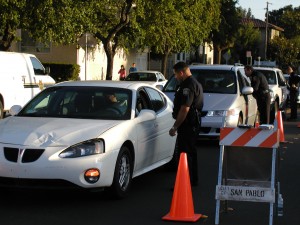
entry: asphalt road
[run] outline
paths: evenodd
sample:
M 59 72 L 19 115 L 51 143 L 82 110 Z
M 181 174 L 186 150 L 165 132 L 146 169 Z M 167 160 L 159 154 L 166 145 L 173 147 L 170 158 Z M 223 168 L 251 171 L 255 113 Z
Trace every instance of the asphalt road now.
M 1 201 L 0 208 L 0 225 L 121 225 L 151 225 L 192 224 L 188 222 L 165 221 L 161 219 L 170 211 L 173 192 L 170 188 L 174 186 L 176 172 L 167 171 L 163 167 L 149 173 L 134 179 L 133 187 L 129 196 L 122 200 L 114 200 L 105 192 L 95 193 L 71 191 L 41 191 L 37 192 L 29 191 L 1 191 L 0 196 Z M 300 224 L 299 214 L 300 210 L 300 198 L 299 193 L 300 179 L 300 142 L 299 138 L 300 130 L 297 126 L 300 122 L 293 122 L 283 121 L 285 143 L 281 143 L 279 149 L 281 153 L 280 166 L 280 179 L 282 192 L 284 200 L 284 217 L 275 218 L 273 225 L 296 225 Z M 198 143 L 199 170 L 200 182 L 199 186 L 191 188 L 195 213 L 205 215 L 209 218 L 197 220 L 194 224 L 205 224 L 210 225 L 215 224 L 215 189 L 217 181 L 219 153 L 219 142 L 205 140 Z M 269 224 L 269 203 L 240 202 L 229 202 L 229 207 L 233 209 L 227 213 L 220 213 L 220 224 L 227 225 L 264 225 Z

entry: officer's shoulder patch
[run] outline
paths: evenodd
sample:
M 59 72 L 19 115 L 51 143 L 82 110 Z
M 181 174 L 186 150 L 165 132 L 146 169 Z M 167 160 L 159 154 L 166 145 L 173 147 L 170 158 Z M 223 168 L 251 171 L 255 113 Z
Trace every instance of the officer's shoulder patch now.
M 184 96 L 188 96 L 190 92 L 190 89 L 188 88 L 184 88 L 183 90 L 183 94 Z

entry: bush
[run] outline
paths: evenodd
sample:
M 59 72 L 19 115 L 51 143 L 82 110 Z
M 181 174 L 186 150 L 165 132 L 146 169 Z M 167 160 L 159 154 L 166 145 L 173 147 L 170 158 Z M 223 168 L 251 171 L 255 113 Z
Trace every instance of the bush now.
M 68 64 L 50 63 L 43 63 L 44 66 L 50 68 L 50 75 L 57 83 L 59 82 L 73 80 L 79 80 L 80 66 L 76 64 Z

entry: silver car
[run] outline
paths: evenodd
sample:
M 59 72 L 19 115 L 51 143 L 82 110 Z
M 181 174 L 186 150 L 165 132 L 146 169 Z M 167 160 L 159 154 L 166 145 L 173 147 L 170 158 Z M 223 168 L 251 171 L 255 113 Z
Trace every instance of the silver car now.
M 236 127 L 241 124 L 255 125 L 257 114 L 257 106 L 256 101 L 252 95 L 253 89 L 250 84 L 250 81 L 244 72 L 244 66 L 224 65 L 191 65 L 190 68 L 192 75 L 203 85 L 204 99 L 204 104 L 201 116 L 202 124 L 199 136 L 216 137 L 220 136 L 220 128 L 224 126 Z M 175 91 L 178 84 L 174 76 L 172 76 L 168 81 L 168 83 L 164 86 L 163 91 L 171 100 L 174 100 Z

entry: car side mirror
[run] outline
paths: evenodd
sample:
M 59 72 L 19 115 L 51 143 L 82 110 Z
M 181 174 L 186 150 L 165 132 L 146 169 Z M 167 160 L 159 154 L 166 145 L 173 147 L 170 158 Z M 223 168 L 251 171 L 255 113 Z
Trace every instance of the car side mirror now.
M 13 105 L 10 109 L 9 111 L 10 115 L 14 116 L 15 115 L 19 113 L 21 111 L 22 107 L 23 106 L 17 105 Z
M 137 118 L 142 122 L 145 121 L 150 121 L 155 119 L 156 117 L 156 113 L 152 110 L 146 109 L 142 109 L 139 113 Z
M 242 92 L 243 95 L 248 95 L 252 94 L 254 90 L 253 89 L 252 87 L 243 87 Z

